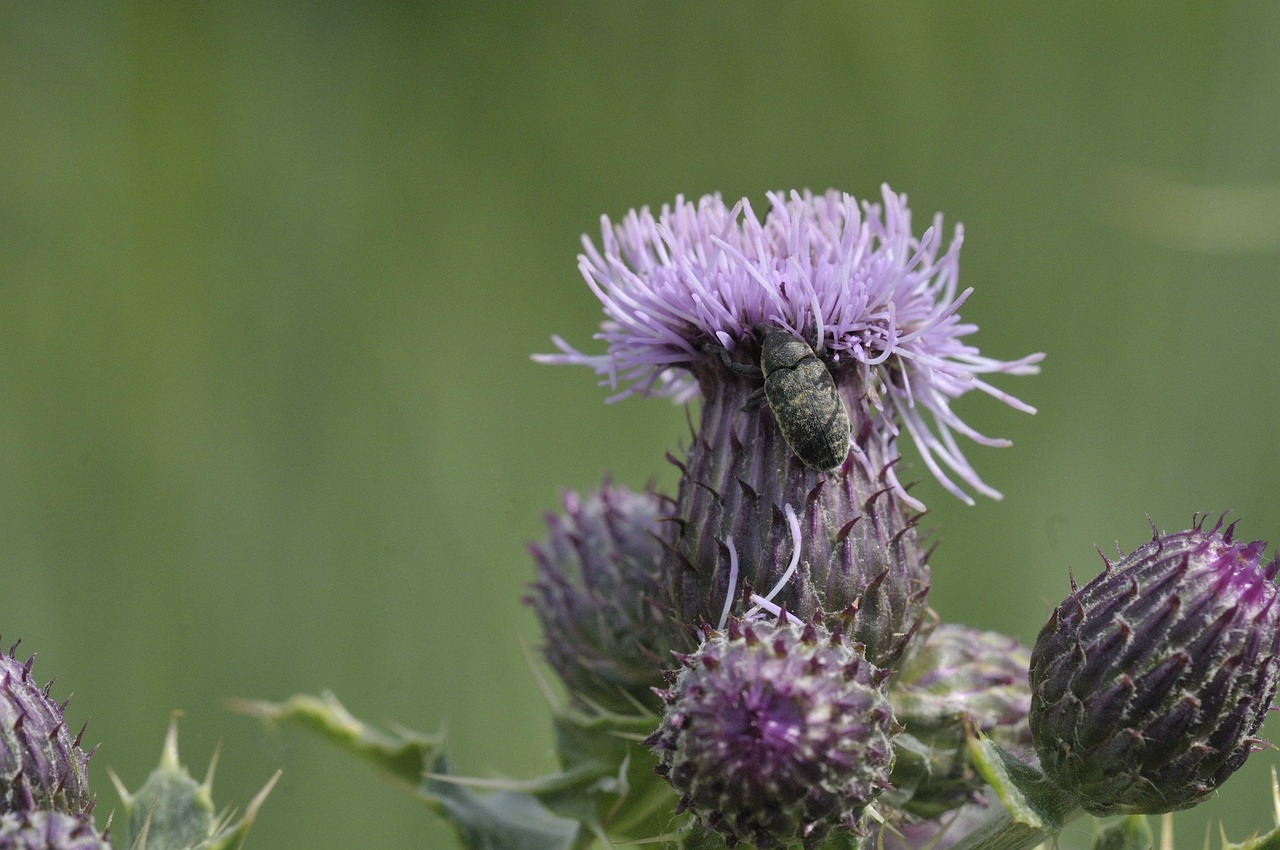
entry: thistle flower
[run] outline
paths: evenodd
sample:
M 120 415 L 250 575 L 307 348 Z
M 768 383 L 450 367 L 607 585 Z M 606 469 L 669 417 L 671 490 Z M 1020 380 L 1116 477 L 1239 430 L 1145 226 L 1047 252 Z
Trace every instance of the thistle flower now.
M 658 703 L 651 689 L 662 684 L 662 668 L 672 666 L 671 650 L 693 648 L 691 633 L 669 617 L 665 586 L 659 576 L 663 550 L 661 535 L 671 527 L 659 521 L 672 512 L 671 501 L 651 491 L 636 493 L 606 480 L 600 489 L 584 498 L 570 491 L 564 495 L 564 516 L 547 515 L 550 536 L 545 544 L 529 546 L 539 574 L 526 600 L 534 607 L 544 631 L 546 657 L 577 702 L 633 713 L 637 704 L 657 709 Z
M 64 717 L 65 701 L 61 706 L 48 697 L 52 681 L 41 688 L 31 676 L 34 655 L 23 664 L 14 657 L 16 642 L 6 654 L 0 653 L 0 813 L 37 809 L 51 809 L 66 812 L 84 811 L 91 803 L 87 782 L 87 763 L 89 755 L 80 749 L 81 735 L 70 736 Z
M 785 622 L 729 623 L 724 632 L 710 632 L 696 652 L 681 658 L 684 667 L 662 697 L 667 706 L 659 729 L 646 741 L 659 758 L 659 770 L 682 796 L 679 810 L 690 810 L 706 828 L 719 832 L 730 847 L 741 841 L 759 848 L 780 847 L 797 840 L 812 848 L 833 828 L 859 829 L 863 809 L 885 788 L 894 752 L 889 739 L 896 727 L 884 690 L 885 674 L 869 663 L 842 635 L 789 619 Z
M 897 457 L 890 447 L 901 423 L 915 441 L 929 469 L 958 498 L 971 501 L 946 470 L 980 493 L 998 498 L 969 465 L 954 438 L 957 432 L 983 445 L 1004 446 L 1008 441 L 984 437 L 953 414 L 950 401 L 976 388 L 1026 413 L 1034 409 L 976 377 L 982 373 L 1035 374 L 1042 353 L 1004 362 L 981 356 L 976 348 L 962 342 L 977 326 L 961 323 L 956 311 L 973 290 L 957 293 L 960 227 L 940 258 L 942 216 L 918 239 L 913 235 L 906 197 L 883 187 L 884 206 L 860 204 L 849 194 L 770 193 L 771 209 L 761 222 L 745 198 L 729 210 L 718 195 L 704 196 L 696 204 L 679 197 L 655 218 L 647 207 L 630 213 L 617 225 L 602 217 L 602 252 L 585 236 L 578 266 L 608 317 L 595 337 L 609 345 L 606 354 L 587 355 L 554 336 L 562 354 L 535 356 L 539 362 L 588 365 L 611 387 L 624 386 L 611 400 L 637 394 L 668 396 L 682 402 L 701 394 L 708 403 L 730 384 L 719 353 L 722 348 L 757 363 L 761 345 L 754 329 L 759 324 L 786 329 L 826 354 L 857 420 L 868 422 L 883 455 Z
M 942 624 L 919 645 L 891 681 L 889 696 L 895 716 L 905 731 L 894 740 L 897 756 L 891 779 L 897 793 L 911 796 L 900 805 L 909 813 L 931 819 L 972 801 L 985 783 L 972 767 L 966 743 L 966 726 L 983 733 L 1008 750 L 1031 761 L 1033 744 L 1027 720 L 1031 698 L 1026 676 L 1031 654 L 1014 639 L 994 632 L 981 631 L 954 624 Z
M 589 365 L 624 397 L 635 393 L 701 400 L 701 420 L 686 457 L 676 462 L 683 472 L 673 513 L 677 526 L 662 566 L 677 620 L 687 623 L 723 624 L 722 611 L 743 614 L 753 591 L 769 589 L 772 605 L 830 627 L 856 603 L 861 610 L 848 635 L 865 645 L 868 661 L 891 668 L 926 615 L 929 569 L 914 526 L 923 507 L 896 478 L 896 439 L 902 427 L 913 437 L 926 465 L 951 493 L 972 501 L 952 477 L 988 496 L 1000 496 L 973 472 L 954 438 L 957 432 L 988 446 L 1007 444 L 978 434 L 951 413 L 950 401 L 974 388 L 1025 411 L 1033 409 L 975 377 L 982 373 L 1033 374 L 1040 354 L 1007 363 L 986 358 L 960 340 L 975 330 L 955 313 L 970 292 L 956 293 L 960 231 L 941 254 L 941 220 L 916 239 L 904 199 L 884 189 L 884 209 L 838 193 L 770 195 L 771 209 L 761 222 L 746 199 L 729 210 L 717 195 L 664 207 L 657 219 L 647 210 L 629 213 L 617 227 L 604 219 L 601 251 L 588 240 L 578 266 L 606 312 L 598 338 L 609 346 L 606 354 L 584 355 L 556 337 L 561 354 L 537 357 L 541 362 Z M 804 364 L 805 386 L 832 411 L 830 392 L 850 421 L 849 455 L 830 472 L 801 460 L 782 434 L 812 410 L 802 391 L 783 410 L 756 401 L 762 380 L 750 374 L 761 359 L 764 342 L 782 331 Z M 831 375 L 832 387 L 818 386 L 824 380 L 818 363 Z
M 96 831 L 91 816 L 86 813 L 74 814 L 56 811 L 30 810 L 0 815 L 0 850 L 110 850 L 110 845 L 104 837 Z
M 1078 798 L 1083 809 L 1095 815 L 1164 813 L 1196 805 L 1226 780 L 1261 742 L 1254 736 L 1272 704 L 1280 674 L 1280 613 L 1274 581 L 1280 560 L 1261 565 L 1265 541 L 1235 542 L 1234 524 L 1204 530 L 1202 518 L 1189 530 L 1163 536 L 1153 530 L 1152 540 L 1112 564 L 1104 558 L 1105 570 L 1082 589 L 1076 586 L 1042 629 L 1032 653 L 1030 683 L 1033 694 L 1030 722 L 1041 764 L 1051 779 Z

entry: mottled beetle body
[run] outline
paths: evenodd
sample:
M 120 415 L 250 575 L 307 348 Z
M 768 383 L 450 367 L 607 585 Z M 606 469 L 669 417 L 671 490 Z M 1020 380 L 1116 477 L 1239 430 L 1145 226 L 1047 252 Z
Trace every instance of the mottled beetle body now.
M 840 466 L 847 457 L 850 445 L 851 426 L 846 409 L 838 394 L 830 371 L 810 345 L 784 329 L 758 326 L 763 338 L 759 369 L 734 363 L 722 352 L 725 363 L 736 372 L 764 377 L 763 394 L 788 445 L 805 465 L 824 472 Z

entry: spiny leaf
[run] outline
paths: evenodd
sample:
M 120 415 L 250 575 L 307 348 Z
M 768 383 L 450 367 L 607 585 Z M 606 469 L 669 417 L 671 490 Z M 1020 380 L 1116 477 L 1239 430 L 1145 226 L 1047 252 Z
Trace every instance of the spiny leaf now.
M 372 727 L 355 718 L 331 693 L 318 697 L 300 694 L 282 703 L 238 701 L 232 707 L 247 714 L 291 725 L 321 737 L 383 770 L 453 825 L 464 845 L 471 850 L 572 850 L 579 845 L 579 823 L 553 814 L 529 793 L 511 789 L 477 790 L 492 783 L 457 778 L 444 753 L 444 737 L 400 729 L 389 732 Z

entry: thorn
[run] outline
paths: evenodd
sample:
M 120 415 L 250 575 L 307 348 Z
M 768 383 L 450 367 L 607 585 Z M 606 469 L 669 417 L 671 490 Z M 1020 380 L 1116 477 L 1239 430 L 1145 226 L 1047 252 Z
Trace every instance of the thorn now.
M 723 499 L 720 493 L 708 483 L 696 478 L 693 482 L 695 486 L 702 488 L 712 495 L 718 505 L 723 506 Z
M 874 503 L 879 497 L 892 492 L 893 487 L 885 487 L 869 495 L 863 503 L 863 509 L 869 513 L 872 512 Z
M 840 528 L 835 536 L 834 541 L 837 544 L 843 543 L 848 537 L 859 520 L 863 518 L 860 513 Z
M 109 777 L 126 808 L 132 805 L 133 797 L 115 772 L 110 766 L 106 768 Z
M 215 746 L 202 786 L 206 793 L 211 793 L 214 777 L 219 760 L 223 742 L 220 738 Z
M 1280 784 L 1277 779 L 1277 770 L 1273 764 L 1270 771 L 1273 808 L 1273 819 L 1277 828 L 1280 828 Z
M 686 465 L 674 456 L 671 452 L 667 452 L 665 456 L 667 461 L 676 467 L 681 473 L 682 477 L 687 476 L 688 472 Z
M 258 812 L 280 778 L 282 774 L 282 770 L 278 769 L 259 792 L 254 797 L 247 806 L 242 822 L 246 828 L 253 823 Z
M 184 713 L 175 709 L 170 713 L 170 722 L 162 749 L 160 764 L 175 768 L 180 768 L 178 752 L 178 719 Z

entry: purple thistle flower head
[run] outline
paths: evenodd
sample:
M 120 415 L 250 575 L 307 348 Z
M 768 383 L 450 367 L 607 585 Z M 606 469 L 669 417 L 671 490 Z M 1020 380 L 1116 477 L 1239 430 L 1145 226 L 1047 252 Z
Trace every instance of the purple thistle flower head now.
M 51 809 L 71 813 L 85 811 L 91 804 L 87 780 L 87 764 L 89 757 L 80 747 L 81 735 L 71 736 L 64 717 L 65 702 L 60 706 L 49 697 L 50 683 L 42 687 L 30 675 L 35 656 L 24 663 L 15 659 L 16 642 L 7 654 L 0 653 L 0 813 L 42 809 Z
M 961 321 L 957 311 L 972 290 L 958 291 L 959 228 L 944 251 L 941 216 L 918 238 L 913 234 L 906 198 L 883 188 L 883 208 L 837 192 L 769 194 L 770 208 L 761 221 L 746 198 L 729 209 L 717 194 L 692 202 L 680 197 L 656 217 L 646 208 L 628 213 L 617 226 L 604 217 L 600 249 L 586 237 L 579 267 L 607 316 L 595 337 L 609 346 L 605 354 L 589 355 L 554 337 L 561 354 L 535 356 L 540 362 L 588 365 L 602 376 L 602 383 L 619 390 L 613 399 L 639 394 L 668 396 L 682 402 L 700 394 L 710 399 L 728 378 L 721 353 L 758 365 L 761 341 L 756 326 L 784 329 L 814 347 L 837 379 L 852 388 L 844 394 L 852 409 L 855 453 L 869 442 L 879 443 L 877 455 L 892 461 L 900 425 L 912 436 L 927 466 L 949 492 L 971 503 L 961 484 L 996 499 L 1000 496 L 973 471 L 954 437 L 958 433 L 984 445 L 1007 445 L 1007 441 L 985 437 L 966 425 L 951 409 L 952 400 L 975 388 L 1027 413 L 1034 409 L 977 377 L 985 373 L 1034 374 L 1040 353 L 1009 362 L 986 358 L 963 340 L 977 329 Z M 886 477 L 906 504 L 921 510 L 888 469 Z
M 860 830 L 863 809 L 886 787 L 893 756 L 891 737 L 897 729 L 885 692 L 885 673 L 866 661 L 857 645 L 814 625 L 804 625 L 784 616 L 780 621 L 745 623 L 732 620 L 723 632 L 709 632 L 695 654 L 681 657 L 684 667 L 661 695 L 666 705 L 660 728 L 646 741 L 659 759 L 658 770 L 681 795 L 680 811 L 690 811 L 705 828 L 721 833 L 730 848 L 741 841 L 758 848 L 790 847 L 796 841 L 813 848 L 833 829 Z
M 104 836 L 97 832 L 90 814 L 86 812 L 73 814 L 58 811 L 30 810 L 0 815 L 0 850 L 111 850 L 110 845 Z
M 661 581 L 662 537 L 668 528 L 660 521 L 673 510 L 670 501 L 650 490 L 638 494 L 606 480 L 600 489 L 584 497 L 569 491 L 564 496 L 564 516 L 548 515 L 549 536 L 546 542 L 529 546 L 538 570 L 526 601 L 534 607 L 544 632 L 546 657 L 579 705 L 594 705 L 624 713 L 634 713 L 637 706 L 659 707 L 652 689 L 662 684 L 662 668 L 672 666 L 671 651 L 693 648 L 693 631 L 670 617 L 666 585 Z
M 1153 530 L 1153 540 L 1111 564 L 1084 587 L 1074 589 L 1042 629 L 1032 653 L 1029 678 L 1032 691 L 1030 725 L 1042 767 L 1053 781 L 1077 797 L 1084 809 L 1094 815 L 1163 813 L 1193 806 L 1215 791 L 1262 742 L 1254 737 L 1271 706 L 1280 676 L 1280 595 L 1274 583 L 1280 560 L 1262 564 L 1265 541 L 1235 542 L 1234 524 L 1205 530 L 1202 519 L 1190 530 L 1162 536 Z

